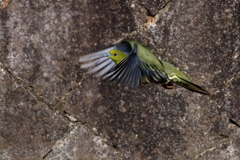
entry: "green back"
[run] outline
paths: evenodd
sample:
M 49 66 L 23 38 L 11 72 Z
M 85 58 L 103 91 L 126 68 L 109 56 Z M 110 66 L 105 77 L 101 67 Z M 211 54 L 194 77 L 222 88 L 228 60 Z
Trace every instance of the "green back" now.
M 183 79 L 191 82 L 189 78 L 183 73 L 175 67 L 169 63 L 168 63 L 164 61 L 162 61 L 165 71 L 168 75 L 171 80 L 172 77 L 176 77 L 176 76 Z M 174 82 L 174 79 L 173 80 Z
M 140 44 L 136 42 L 132 41 L 127 41 L 131 44 L 132 48 L 134 47 L 134 43 L 138 45 L 138 53 L 137 53 L 140 60 L 146 63 L 150 66 L 158 67 L 156 68 L 163 72 L 164 71 L 164 67 L 163 65 L 154 54 L 150 52 L 147 48 Z

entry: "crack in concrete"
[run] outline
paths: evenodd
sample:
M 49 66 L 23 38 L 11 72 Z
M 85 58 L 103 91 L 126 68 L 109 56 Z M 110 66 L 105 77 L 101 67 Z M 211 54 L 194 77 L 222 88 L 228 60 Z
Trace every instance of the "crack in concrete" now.
M 166 12 L 168 12 L 169 7 L 172 1 L 173 0 L 169 0 L 171 1 L 166 2 L 159 10 L 157 13 L 153 14 L 150 9 L 145 6 L 144 3 L 137 1 L 134 2 L 139 5 L 140 5 L 143 10 L 144 10 L 147 17 L 154 17 L 158 15 L 158 14 L 162 14 Z
M 96 131 L 94 131 L 96 130 L 86 123 L 88 122 L 82 121 L 76 118 L 66 111 L 60 108 L 60 104 L 65 103 L 67 98 L 69 95 L 74 89 L 75 88 L 81 85 L 83 80 L 85 80 L 88 74 L 83 73 L 81 80 L 75 85 L 70 88 L 67 92 L 63 94 L 59 101 L 54 105 L 53 105 L 52 109 L 50 106 L 50 109 L 55 111 L 57 112 L 64 117 L 70 122 L 70 129 L 65 134 L 63 137 L 64 138 L 59 139 L 51 148 L 43 157 L 44 160 L 52 151 L 54 151 L 55 146 L 59 145 L 60 142 L 64 142 L 64 140 L 68 138 L 68 137 L 75 128 L 79 126 L 77 125 L 82 125 L 86 127 L 93 135 L 97 136 L 101 136 L 101 134 Z M 107 142 L 106 144 L 108 144 Z
M 172 0 L 171 0 L 167 2 L 158 12 L 154 17 L 155 21 L 156 22 L 160 20 L 163 16 L 164 14 L 168 12 L 170 7 L 172 3 Z
M 67 92 L 63 93 L 61 96 L 59 101 L 54 105 L 52 105 L 52 110 L 58 110 L 59 108 L 59 106 L 62 102 L 63 104 L 69 95 L 73 90 L 73 88 L 77 87 L 77 86 L 81 85 L 82 82 L 84 78 L 82 77 L 80 81 L 75 85 L 70 87 Z
M 55 144 L 53 144 L 50 150 L 45 154 L 44 155 L 42 158 L 43 159 L 47 158 L 47 155 L 48 157 L 50 153 L 54 151 L 55 146 L 56 146 L 61 142 L 59 141 L 63 142 L 65 139 L 69 138 L 68 137 L 75 128 L 76 126 L 77 128 L 76 124 L 70 123 L 69 125 L 69 129 L 64 135 L 61 139 L 57 140 Z
M 137 5 L 138 3 L 145 12 L 146 16 L 154 17 L 156 14 L 155 15 L 153 14 L 152 13 L 149 8 L 147 8 L 144 4 L 144 3 L 137 1 L 136 2 Z
M 232 118 L 229 118 L 229 122 L 237 127 L 239 127 L 240 129 L 240 125 Z
M 29 92 L 31 96 L 38 102 L 40 102 L 44 100 L 39 96 L 35 95 L 32 91 L 33 90 L 33 86 L 30 85 L 25 82 L 24 81 L 23 79 L 15 75 L 6 67 L 0 62 L 0 66 L 4 71 L 10 75 L 10 77 L 12 77 L 16 83 L 22 87 L 27 91 L 28 91 L 28 94 Z
M 70 88 L 67 92 L 63 94 L 58 102 L 54 105 L 53 106 L 52 110 L 59 112 L 59 114 L 60 114 L 64 117 L 69 121 L 75 123 L 77 122 L 81 124 L 85 124 L 87 123 L 76 118 L 66 111 L 60 108 L 61 104 L 64 104 L 65 103 L 67 98 L 74 89 L 75 88 L 81 85 L 83 80 L 86 79 L 86 74 L 84 74 L 86 73 L 82 74 L 82 77 L 78 83 Z
M 43 103 L 49 107 L 47 108 L 49 108 L 60 115 L 67 119 L 70 123 L 74 123 L 83 125 L 89 129 L 94 135 L 97 135 L 96 132 L 92 131 L 91 127 L 85 122 L 79 120 L 65 111 L 65 110 L 59 108 L 58 106 L 62 103 L 64 103 L 69 94 L 74 90 L 72 89 L 80 85 L 85 78 L 85 74 L 83 74 L 82 78 L 76 85 L 72 87 L 64 94 L 63 95 L 57 103 L 56 105 L 51 105 L 46 102 L 43 98 L 35 94 L 34 93 L 34 88 L 30 85 L 25 82 L 24 81 L 23 79 L 15 75 L 0 62 L 0 67 L 8 74 L 12 77 L 15 82 L 26 90 L 38 103 Z M 45 159 L 47 156 L 52 150 L 52 149 L 45 154 L 42 159 Z
M 168 1 L 155 15 L 151 14 L 151 11 L 142 3 L 138 1 L 134 1 L 132 2 L 137 4 L 137 5 L 141 6 L 142 9 L 146 11 L 145 12 L 146 18 L 151 19 L 152 16 L 154 22 L 152 23 L 155 23 L 161 19 L 159 18 L 162 18 L 164 14 L 164 13 L 168 12 L 170 7 L 172 3 L 172 0 Z M 117 44 L 118 43 L 125 39 L 127 39 L 134 36 L 135 35 L 139 34 L 137 33 L 142 33 L 146 32 L 146 25 L 142 24 L 144 25 L 136 25 L 136 30 L 135 30 L 130 33 L 124 34 L 123 32 L 122 38 L 113 40 L 113 44 Z M 150 37 L 144 34 L 141 34 L 142 36 L 150 41 Z M 136 19 L 135 20 L 136 22 Z
M 164 14 L 168 12 L 170 7 L 172 3 L 172 0 L 168 1 L 157 13 L 153 14 L 149 8 L 148 8 L 142 3 L 138 1 L 136 1 L 136 4 L 140 5 L 141 7 L 145 12 L 145 16 L 148 18 L 147 23 L 144 24 L 145 27 L 152 24 L 155 25 L 156 25 L 157 22 L 162 18 Z
M 43 103 L 48 106 L 51 110 L 53 110 L 57 112 L 71 122 L 80 122 L 81 124 L 85 124 L 85 122 L 82 122 L 78 120 L 65 111 L 59 108 L 59 106 L 60 104 L 65 102 L 65 100 L 73 89 L 71 88 L 74 88 L 80 85 L 81 85 L 82 82 L 85 76 L 85 74 L 83 74 L 83 76 L 81 80 L 74 86 L 70 88 L 67 92 L 63 94 L 59 101 L 54 105 L 52 105 L 47 102 L 40 96 L 35 94 L 33 90 L 34 90 L 34 87 L 28 84 L 21 78 L 15 75 L 6 67 L 0 62 L 0 67 L 13 78 L 14 82 L 15 82 L 26 90 L 38 103 Z
M 52 152 L 62 144 L 64 144 L 69 138 L 74 130 L 75 130 L 80 126 L 76 123 L 70 123 L 69 125 L 69 129 L 64 135 L 61 139 L 57 140 L 55 144 L 53 144 L 53 145 L 49 151 L 42 157 L 42 159 L 46 159 L 50 154 Z M 109 144 L 106 139 L 93 128 L 92 129 L 89 125 L 85 124 L 84 126 L 95 136 L 99 137 L 103 140 L 102 143 L 103 143 L 111 147 L 112 147 L 112 149 L 116 151 L 117 152 L 122 152 L 113 147 Z
M 149 36 L 143 33 L 146 33 L 147 25 L 145 25 L 149 22 L 150 23 L 154 23 L 154 24 L 158 21 L 163 17 L 164 13 L 168 12 L 170 7 L 172 3 L 172 0 L 169 1 L 154 15 L 152 14 L 151 13 L 149 17 L 149 13 L 152 12 L 142 3 L 138 1 L 133 1 L 133 5 L 135 3 L 140 6 L 144 11 L 145 9 L 145 15 L 148 20 L 148 22 L 142 25 L 136 25 L 136 29 L 130 33 L 124 34 L 126 33 L 123 33 L 122 38 L 113 40 L 113 44 L 116 44 L 120 42 L 125 39 L 127 39 L 133 37 L 138 34 L 141 33 L 141 37 L 142 36 L 147 39 L 151 42 L 151 40 Z M 136 19 L 136 17 L 135 16 L 135 21 L 137 21 Z M 135 23 L 138 24 L 137 22 Z
M 54 109 L 45 101 L 39 96 L 34 94 L 32 90 L 34 89 L 33 87 L 25 82 L 24 81 L 23 79 L 15 75 L 6 67 L 0 62 L 0 67 L 9 75 L 11 76 L 9 77 L 12 77 L 14 82 L 15 82 L 23 88 L 38 102 L 46 104 L 52 111 Z M 54 150 L 51 149 L 41 158 L 44 159 Z
M 51 149 L 41 158 L 44 159 L 54 150 Z
M 77 118 L 76 118 L 70 114 L 68 112 L 64 111 L 64 115 L 69 121 L 74 122 L 80 122 Z M 81 123 L 81 124 L 85 124 L 85 122 L 81 122 Z

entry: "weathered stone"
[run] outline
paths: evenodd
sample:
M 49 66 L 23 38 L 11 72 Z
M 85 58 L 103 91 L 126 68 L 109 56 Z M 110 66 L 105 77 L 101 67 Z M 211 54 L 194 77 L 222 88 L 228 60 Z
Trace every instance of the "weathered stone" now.
M 240 159 L 239 133 L 240 119 L 240 76 L 239 59 L 240 49 L 240 2 L 236 0 L 214 1 L 216 0 L 162 1 L 132 0 L 124 1 L 116 0 L 112 1 L 108 0 L 46 1 L 42 0 L 34 1 L 26 0 L 24 1 L 10 1 L 9 6 L 0 12 L 1 25 L 0 32 L 0 120 L 0 154 L 2 159 L 139 159 Z M 99 80 L 91 75 L 87 75 L 85 70 L 80 69 L 79 58 L 83 55 L 106 48 L 124 38 L 137 41 L 148 47 L 154 54 L 178 67 L 196 83 L 208 89 L 213 93 L 210 97 L 191 92 L 178 86 L 171 90 L 167 90 L 156 84 L 142 85 L 136 88 L 129 88 L 120 86 L 105 80 Z M 149 16 L 155 16 L 150 25 L 146 23 Z
M 50 150 L 57 140 L 61 139 L 68 130 L 68 123 L 62 116 L 51 110 L 49 108 L 46 104 L 38 101 L 34 95 L 29 92 L 27 88 L 22 85 L 15 79 L 11 76 L 2 68 L 0 68 L 0 102 L 1 100 L 0 106 L 1 110 L 0 111 L 0 153 L 1 157 L 0 159 L 5 160 L 25 159 L 28 160 L 36 159 L 40 159 Z
M 106 140 L 98 136 L 94 135 L 91 130 L 83 126 L 76 126 L 76 127 L 72 129 L 70 133 L 62 140 L 59 140 L 55 145 L 51 152 L 47 155 L 45 159 L 48 160 L 56 159 L 59 160 L 74 159 L 93 160 L 97 160 L 102 159 L 100 160 L 109 159 L 121 159 L 121 155 L 118 151 L 106 144 Z

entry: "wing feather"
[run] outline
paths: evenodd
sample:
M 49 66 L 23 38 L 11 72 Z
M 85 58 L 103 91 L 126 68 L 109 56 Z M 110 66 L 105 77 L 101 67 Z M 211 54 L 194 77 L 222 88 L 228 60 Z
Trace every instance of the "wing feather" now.
M 93 61 L 91 61 L 81 65 L 81 68 L 84 69 L 93 67 L 98 65 L 103 62 L 108 60 L 110 58 L 104 57 L 102 57 Z
M 107 59 L 107 60 L 97 65 L 95 66 L 97 67 L 94 67 L 87 72 L 91 74 L 92 73 L 94 73 L 103 69 L 111 63 L 112 63 L 112 60 L 111 59 Z
M 83 56 L 79 59 L 79 62 L 84 62 L 93 60 L 103 57 L 103 55 L 107 53 L 111 50 L 114 49 L 115 46 L 111 47 L 110 47 L 106 49 L 96 52 Z
M 141 83 L 139 83 L 142 76 L 141 72 L 141 68 L 139 66 L 139 59 L 137 55 L 137 45 L 134 45 L 134 49 L 117 65 L 111 70 L 109 75 L 108 76 L 110 79 L 111 80 L 121 84 L 125 86 L 134 87 L 138 86 Z
M 88 69 L 88 73 L 92 73 L 96 74 L 93 76 L 99 77 L 103 76 L 111 70 L 116 64 L 112 60 L 105 56 L 104 55 L 108 53 L 111 50 L 115 48 L 115 46 L 109 48 L 96 52 L 95 52 L 91 54 L 83 56 L 79 59 L 80 62 L 84 62 L 81 66 L 81 68 L 86 69 Z
M 149 82 L 162 83 L 166 82 L 169 78 L 168 78 L 167 74 L 161 71 L 154 65 L 146 63 L 143 61 L 141 61 L 140 66 L 143 72 L 143 77 L 147 78 L 147 79 Z
M 106 68 L 104 68 L 95 75 L 97 77 L 101 77 L 105 75 L 107 73 L 115 66 L 116 66 L 116 64 L 111 62 L 111 63 L 106 66 L 104 67 Z M 104 79 L 103 77 L 102 79 Z

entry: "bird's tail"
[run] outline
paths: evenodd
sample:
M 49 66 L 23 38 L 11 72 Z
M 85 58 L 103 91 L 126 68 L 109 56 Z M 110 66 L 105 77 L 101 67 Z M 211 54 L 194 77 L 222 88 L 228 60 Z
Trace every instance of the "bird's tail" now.
M 182 78 L 180 78 L 181 82 L 175 82 L 176 84 L 181 86 L 185 88 L 194 92 L 196 92 L 207 95 L 210 95 L 210 93 L 206 90 L 202 88 L 202 87 L 195 84 Z

